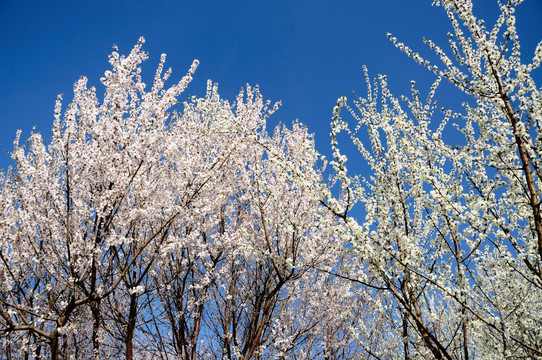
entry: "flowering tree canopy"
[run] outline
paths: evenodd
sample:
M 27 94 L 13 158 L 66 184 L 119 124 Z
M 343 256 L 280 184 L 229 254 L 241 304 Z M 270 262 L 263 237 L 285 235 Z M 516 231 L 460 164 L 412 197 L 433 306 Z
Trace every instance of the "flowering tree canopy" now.
M 424 40 L 441 60 L 442 65 L 434 65 L 391 35 L 390 39 L 397 47 L 436 75 L 436 80 L 425 101 L 413 85 L 411 97 L 395 98 L 388 89 L 385 76 L 381 76 L 372 82 L 367 75 L 368 94 L 349 103 L 346 98 L 340 98 L 334 112 L 332 131 L 336 170 L 341 181 L 343 197 L 332 208 L 350 231 L 347 238 L 364 272 L 351 272 L 349 276 L 365 284 L 366 291 L 386 295 L 382 310 L 388 317 L 380 327 L 396 339 L 392 347 L 368 349 L 375 358 L 394 357 L 452 359 L 487 358 L 542 358 L 542 218 L 540 213 L 542 177 L 541 139 L 542 97 L 532 76 L 542 60 L 542 42 L 538 46 L 529 64 L 522 60 L 514 16 L 515 8 L 521 1 L 508 1 L 500 5 L 501 14 L 491 29 L 473 15 L 471 0 L 445 0 L 434 2 L 448 14 L 453 30 L 449 35 L 451 56 L 430 40 Z M 463 111 L 437 110 L 435 95 L 441 79 L 447 80 L 472 99 L 463 104 Z M 347 170 L 346 159 L 337 144 L 344 133 L 351 138 L 371 171 L 362 175 L 351 175 Z M 364 216 L 357 220 L 345 214 L 356 202 Z M 459 142 L 447 134 L 450 120 L 463 136 Z M 340 117 L 345 108 L 355 120 L 352 125 Z
M 142 38 L 127 57 L 114 52 L 110 57 L 112 68 L 101 80 L 106 89 L 101 103 L 94 88 L 87 89 L 85 77 L 74 85 L 74 100 L 62 114 L 60 97 L 56 106 L 52 140 L 46 146 L 38 133 L 32 134 L 26 145 L 19 145 L 19 135 L 12 154 L 16 167 L 2 175 L 0 241 L 0 352 L 4 358 L 166 358 L 199 359 L 314 356 L 328 352 L 347 354 L 352 345 L 347 331 L 341 325 L 356 314 L 346 311 L 339 317 L 329 310 L 331 301 L 341 303 L 335 292 L 352 284 L 316 270 L 339 262 L 340 253 L 318 200 L 324 190 L 311 135 L 297 122 L 291 129 L 279 126 L 271 136 L 266 131 L 266 119 L 277 107 L 264 102 L 257 88 L 247 87 L 232 105 L 218 96 L 217 86 L 209 82 L 206 96 L 184 102 L 180 113 L 172 110 L 198 64 L 196 60 L 183 80 L 166 89 L 164 85 L 172 71 L 163 72 L 164 55 L 149 91 L 142 81 L 140 65 L 146 58 Z
M 150 90 L 142 80 L 141 63 L 148 58 L 141 39 L 127 57 L 115 50 L 110 57 L 111 68 L 101 80 L 106 90 L 101 100 L 83 77 L 74 84 L 74 100 L 63 110 L 60 96 L 57 102 L 51 140 L 47 143 L 35 132 L 23 146 L 18 133 L 12 154 L 15 166 L 0 175 L 0 357 L 8 359 L 150 358 L 165 359 L 496 359 L 542 358 L 542 131 L 542 97 L 532 74 L 542 62 L 542 42 L 529 62 L 522 61 L 514 13 L 521 0 L 500 3 L 501 14 L 492 28 L 474 16 L 472 0 L 433 1 L 447 13 L 453 29 L 449 35 L 450 55 L 429 39 L 425 41 L 443 63 L 436 66 L 389 34 L 392 43 L 436 76 L 425 101 L 413 82 L 411 97 L 393 97 L 384 75 L 371 80 L 366 69 L 367 94 L 349 101 L 343 95 L 334 109 L 331 130 L 333 157 L 329 167 L 315 149 L 313 138 L 299 122 L 267 132 L 266 121 L 279 106 L 264 101 L 258 89 L 248 86 L 231 103 L 218 96 L 218 85 L 208 82 L 206 95 L 178 102 L 198 65 L 197 60 L 178 83 L 165 87 L 172 70 L 164 71 L 165 55 L 161 58 Z M 436 98 L 441 81 L 449 81 L 470 98 L 460 110 L 438 109 Z M 359 154 L 354 160 L 363 173 L 351 172 L 343 143 L 351 140 Z

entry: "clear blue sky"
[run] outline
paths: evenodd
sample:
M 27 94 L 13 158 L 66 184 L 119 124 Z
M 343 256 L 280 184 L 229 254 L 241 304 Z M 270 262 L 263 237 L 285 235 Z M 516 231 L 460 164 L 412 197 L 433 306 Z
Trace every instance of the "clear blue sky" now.
M 426 51 L 422 41 L 423 36 L 433 39 L 446 48 L 446 32 L 451 29 L 442 9 L 429 6 L 432 0 L 296 0 L 292 1 L 180 0 L 118 0 L 66 1 L 0 0 L 0 169 L 10 164 L 8 155 L 17 129 L 23 129 L 23 139 L 27 138 L 33 126 L 49 139 L 55 99 L 58 93 L 64 93 L 65 105 L 71 100 L 73 83 L 84 74 L 100 93 L 102 89 L 99 79 L 109 67 L 107 59 L 113 44 L 118 44 L 121 53 L 128 53 L 141 35 L 146 38 L 145 49 L 151 54 L 143 69 L 147 77 L 152 78 L 161 53 L 168 53 L 167 65 L 173 68 L 172 80 L 177 81 L 184 74 L 194 58 L 202 62 L 187 93 L 203 96 L 206 80 L 210 78 L 219 84 L 223 98 L 232 99 L 246 83 L 259 85 L 264 97 L 273 101 L 282 100 L 283 106 L 271 119 L 273 124 L 280 122 L 289 124 L 297 118 L 316 134 L 317 148 L 326 154 L 329 150 L 329 125 L 332 109 L 338 97 L 344 94 L 351 97 L 352 90 L 364 93 L 362 65 L 367 65 L 372 76 L 380 73 L 388 75 L 392 90 L 398 95 L 409 91 L 410 79 L 416 79 L 422 91 L 433 81 L 433 76 L 394 48 L 385 35 L 389 31 L 415 49 Z M 525 58 L 530 59 L 537 41 L 542 39 L 542 0 L 527 0 L 518 9 L 518 28 Z M 479 0 L 475 2 L 475 12 L 492 24 L 497 14 L 496 0 Z M 448 98 L 454 92 L 443 90 Z

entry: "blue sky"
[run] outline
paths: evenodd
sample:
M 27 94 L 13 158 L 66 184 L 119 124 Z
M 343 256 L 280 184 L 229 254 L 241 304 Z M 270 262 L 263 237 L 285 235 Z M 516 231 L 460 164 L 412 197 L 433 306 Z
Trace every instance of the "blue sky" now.
M 88 76 L 90 84 L 103 91 L 99 79 L 109 67 L 107 57 L 116 43 L 122 53 L 128 53 L 141 35 L 147 40 L 144 48 L 151 54 L 144 66 L 144 73 L 151 79 L 162 52 L 167 54 L 167 65 L 173 68 L 172 80 L 176 81 L 185 74 L 193 59 L 199 59 L 201 64 L 187 93 L 203 96 L 207 78 L 219 83 L 220 94 L 231 100 L 246 83 L 259 85 L 264 97 L 273 101 L 282 100 L 283 106 L 271 119 L 272 125 L 281 122 L 289 124 L 297 118 L 316 134 L 317 150 L 329 154 L 329 124 L 333 106 L 340 95 L 351 96 L 352 90 L 364 93 L 362 65 L 367 65 L 371 75 L 386 74 L 394 94 L 408 93 L 411 79 L 416 79 L 423 92 L 435 78 L 392 46 L 386 36 L 389 31 L 416 50 L 427 51 L 421 39 L 425 36 L 446 47 L 446 32 L 451 29 L 442 9 L 429 6 L 432 0 L 337 0 L 331 1 L 307 0 L 285 1 L 166 0 L 146 1 L 139 0 L 41 1 L 0 0 L 0 169 L 10 164 L 9 154 L 17 128 L 23 130 L 23 138 L 27 138 L 33 126 L 49 139 L 56 95 L 63 92 L 66 105 L 71 99 L 73 83 L 82 75 Z M 542 37 L 542 0 L 527 0 L 518 9 L 518 29 L 525 59 L 530 59 L 536 44 Z M 497 0 L 477 0 L 474 11 L 491 25 L 497 14 Z M 443 87 L 440 98 L 443 105 L 454 104 L 454 91 Z

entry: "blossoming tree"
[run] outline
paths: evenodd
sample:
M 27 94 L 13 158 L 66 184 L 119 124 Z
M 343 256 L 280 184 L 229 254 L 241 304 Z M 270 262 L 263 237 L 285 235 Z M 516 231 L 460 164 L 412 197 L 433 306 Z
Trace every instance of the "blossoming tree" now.
M 22 146 L 17 135 L 12 156 L 16 166 L 1 175 L 0 204 L 0 357 L 10 359 L 126 358 L 197 359 L 405 359 L 542 358 L 542 216 L 540 212 L 542 179 L 542 97 L 532 75 L 542 62 L 542 42 L 529 64 L 522 60 L 514 13 L 521 0 L 507 0 L 495 25 L 490 28 L 474 16 L 472 0 L 435 0 L 451 19 L 450 56 L 430 40 L 425 41 L 443 63 L 434 65 L 390 35 L 395 45 L 437 76 L 425 101 L 413 84 L 411 97 L 395 98 L 382 75 L 373 81 L 366 72 L 368 93 L 350 103 L 342 96 L 333 112 L 332 135 L 334 180 L 328 185 L 310 133 L 298 123 L 267 133 L 266 120 L 277 108 L 264 101 L 257 88 L 248 87 L 231 104 L 219 96 L 217 86 L 209 81 L 206 96 L 178 103 L 197 66 L 197 60 L 179 83 L 164 87 L 172 71 L 164 71 L 163 55 L 150 89 L 143 83 L 140 64 L 147 58 L 141 39 L 128 56 L 110 55 L 111 70 L 101 79 L 106 91 L 101 101 L 84 77 L 74 84 L 74 99 L 63 112 L 60 97 L 56 105 L 52 139 L 47 145 L 37 132 Z M 439 109 L 435 100 L 440 81 L 447 80 L 470 98 L 461 111 Z M 351 138 L 366 166 L 363 175 L 352 174 L 339 143 Z M 345 109 L 354 122 L 342 119 Z M 451 140 L 452 130 L 463 137 Z
M 355 321 L 355 301 L 346 301 L 352 284 L 318 270 L 338 263 L 341 254 L 328 225 L 331 221 L 318 203 L 324 189 L 312 138 L 304 127 L 296 123 L 291 130 L 281 126 L 270 136 L 266 131 L 266 119 L 276 108 L 263 101 L 258 89 L 247 87 L 232 105 L 218 96 L 217 86 L 209 83 L 206 96 L 178 104 L 177 98 L 191 80 L 197 61 L 180 82 L 168 88 L 163 87 L 171 72 L 165 71 L 163 56 L 149 91 L 142 80 L 140 66 L 147 57 L 140 41 L 127 57 L 114 52 L 110 57 L 112 68 L 101 80 L 106 89 L 102 102 L 83 77 L 74 85 L 74 99 L 62 116 L 61 99 L 56 104 L 52 138 L 47 147 L 38 132 L 32 134 L 26 145 L 20 145 L 18 135 L 12 155 L 16 167 L 2 175 L 0 209 L 0 357 L 9 359 L 110 358 L 214 359 L 289 358 L 300 356 L 348 358 L 352 348 L 352 333 L 343 329 L 342 323 Z M 342 301 L 344 305 L 341 316 L 325 310 Z
M 542 119 L 542 97 L 532 74 L 540 65 L 542 58 L 542 43 L 537 45 L 533 59 L 528 63 L 523 62 L 515 21 L 515 8 L 523 1 L 509 0 L 500 5 L 501 13 L 493 27 L 489 28 L 473 14 L 473 0 L 441 0 L 434 3 L 445 11 L 451 22 L 450 44 L 451 56 L 430 40 L 425 41 L 441 60 L 443 65 L 435 65 L 390 35 L 397 47 L 437 75 L 426 101 L 413 86 L 412 97 L 397 99 L 389 92 L 384 75 L 372 82 L 367 75 L 368 94 L 349 103 L 346 98 L 340 98 L 334 112 L 332 131 L 335 160 L 334 165 L 342 184 L 342 197 L 329 202 L 328 206 L 350 231 L 344 235 L 358 258 L 362 272 L 351 270 L 348 276 L 365 286 L 366 290 L 387 297 L 382 311 L 387 317 L 382 329 L 396 341 L 365 350 L 372 358 L 503 359 L 542 358 L 542 218 L 540 212 L 542 180 L 542 136 L 540 126 Z M 446 79 L 471 98 L 461 111 L 437 110 L 435 96 L 440 79 Z M 347 170 L 346 158 L 337 145 L 346 135 L 352 139 L 369 170 L 367 174 L 351 175 Z M 449 134 L 451 120 L 464 138 L 458 141 L 452 140 Z M 341 109 L 346 109 L 355 120 L 353 125 L 341 118 Z M 357 220 L 352 216 L 355 204 L 364 217 Z M 375 329 L 361 327 L 359 331 L 366 334 Z

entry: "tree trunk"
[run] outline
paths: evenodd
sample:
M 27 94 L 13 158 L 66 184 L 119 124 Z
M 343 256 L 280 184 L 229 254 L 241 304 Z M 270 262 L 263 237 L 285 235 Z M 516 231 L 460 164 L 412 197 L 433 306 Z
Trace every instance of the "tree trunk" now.
M 126 354 L 126 360 L 133 360 L 133 338 L 135 330 L 137 314 L 137 296 L 134 294 L 130 296 L 129 315 L 127 325 L 126 338 L 125 342 Z
M 93 354 L 93 358 L 99 358 L 99 345 L 100 347 L 98 336 L 100 325 L 100 301 L 96 301 L 91 303 L 90 302 L 90 306 L 93 318 L 92 340 Z

